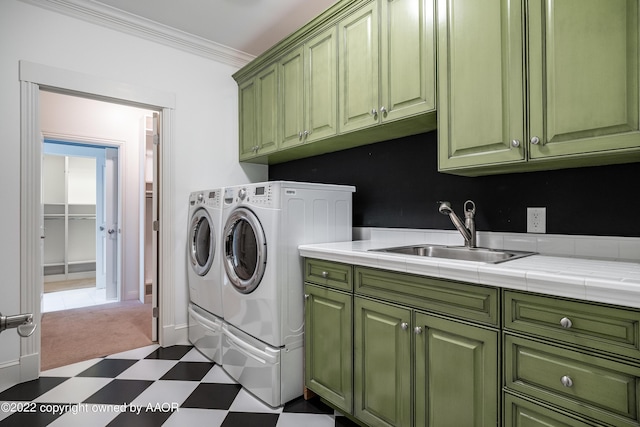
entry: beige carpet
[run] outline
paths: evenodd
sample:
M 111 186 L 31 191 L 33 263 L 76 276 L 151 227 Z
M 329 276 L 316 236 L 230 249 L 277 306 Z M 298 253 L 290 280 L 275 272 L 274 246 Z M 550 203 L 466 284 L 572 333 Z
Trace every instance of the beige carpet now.
M 118 303 L 113 303 L 76 309 L 44 313 L 42 317 L 41 328 L 41 367 L 42 371 L 94 358 L 108 355 L 152 344 L 151 337 L 151 304 L 143 304 L 138 301 L 125 301 Z

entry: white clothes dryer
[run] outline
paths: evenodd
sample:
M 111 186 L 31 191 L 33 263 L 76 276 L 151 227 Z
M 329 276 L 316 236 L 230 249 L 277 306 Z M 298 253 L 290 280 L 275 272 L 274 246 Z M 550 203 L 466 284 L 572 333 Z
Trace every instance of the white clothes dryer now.
M 352 240 L 352 194 L 356 189 L 350 186 L 274 181 L 225 188 L 223 214 L 223 301 L 225 325 L 223 336 L 223 368 L 244 387 L 271 406 L 279 406 L 301 395 L 303 390 L 303 358 L 304 306 L 303 263 L 297 248 L 302 244 Z
M 216 363 L 221 364 L 221 347 L 223 304 L 222 299 L 221 229 L 222 225 L 222 189 L 191 192 L 189 199 L 189 213 L 187 249 L 187 275 L 189 287 L 189 307 L 188 334 L 190 342 L 202 353 Z

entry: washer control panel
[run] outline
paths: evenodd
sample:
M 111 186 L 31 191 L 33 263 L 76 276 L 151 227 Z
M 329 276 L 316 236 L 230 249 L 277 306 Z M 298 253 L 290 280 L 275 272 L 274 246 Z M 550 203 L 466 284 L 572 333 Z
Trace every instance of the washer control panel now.
M 216 208 L 221 208 L 221 204 L 222 198 L 221 190 L 218 189 L 214 190 L 209 190 L 191 193 L 190 198 L 190 206 L 200 205 L 204 205 Z

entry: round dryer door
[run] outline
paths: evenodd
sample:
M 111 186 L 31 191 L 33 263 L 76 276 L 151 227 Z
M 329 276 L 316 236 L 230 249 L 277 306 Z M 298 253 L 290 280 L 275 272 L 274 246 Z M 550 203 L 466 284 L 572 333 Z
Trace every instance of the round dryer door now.
M 246 294 L 251 292 L 257 288 L 264 274 L 267 256 L 265 235 L 259 220 L 252 211 L 244 208 L 238 208 L 231 214 L 226 223 L 224 232 L 225 238 L 225 257 L 224 266 L 228 278 L 236 290 Z
M 189 250 L 188 250 L 191 266 L 198 275 L 202 276 L 206 275 L 212 265 L 215 254 L 215 239 L 214 228 L 209 214 L 205 208 L 199 208 L 193 215 L 191 219 L 189 231 Z

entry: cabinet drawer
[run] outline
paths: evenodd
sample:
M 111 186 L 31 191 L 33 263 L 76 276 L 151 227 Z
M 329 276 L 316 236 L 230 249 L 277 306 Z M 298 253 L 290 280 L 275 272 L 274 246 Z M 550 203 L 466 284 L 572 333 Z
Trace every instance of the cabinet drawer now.
M 498 308 L 499 292 L 497 288 L 467 284 L 460 282 L 437 279 L 421 276 L 360 267 L 356 267 L 354 277 L 355 293 L 380 298 L 417 308 L 491 325 L 498 325 Z
M 592 303 L 506 291 L 504 295 L 504 328 L 512 330 L 540 336 L 546 339 L 555 339 L 566 343 L 618 354 L 637 360 L 640 356 L 640 311 L 631 309 L 599 305 Z
M 639 425 L 638 408 L 640 404 L 640 367 L 628 365 L 615 361 L 506 334 L 504 340 L 505 384 L 508 388 L 566 409 L 609 424 L 618 426 Z
M 575 419 L 546 407 L 506 393 L 504 401 L 504 427 L 547 427 L 551 426 L 558 427 L 590 427 L 594 424 L 587 424 L 579 420 Z
M 307 258 L 305 261 L 305 281 L 347 291 L 353 291 L 352 276 L 353 267 L 349 265 L 328 261 Z

